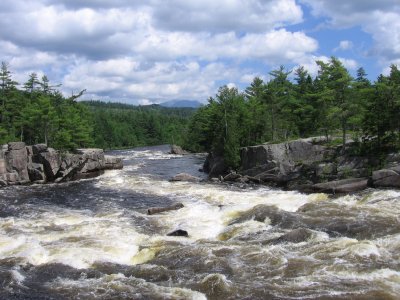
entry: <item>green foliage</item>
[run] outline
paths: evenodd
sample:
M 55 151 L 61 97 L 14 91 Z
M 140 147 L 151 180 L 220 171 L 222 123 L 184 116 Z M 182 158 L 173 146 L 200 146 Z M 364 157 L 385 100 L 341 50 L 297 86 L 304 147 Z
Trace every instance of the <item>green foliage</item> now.
M 355 141 L 351 153 L 382 157 L 384 152 L 400 149 L 400 71 L 393 65 L 389 76 L 380 76 L 376 82 L 372 83 L 367 79 L 365 69 L 359 68 L 355 79 L 351 77 L 348 71 L 337 58 L 333 57 L 327 62 L 317 61 L 319 69 L 316 77 L 312 78 L 302 66 L 294 70 L 294 81 L 289 80 L 290 73 L 283 66 L 269 73 L 271 79 L 266 83 L 257 76 L 241 95 L 236 89 L 222 87 L 214 98 L 210 98 L 208 105 L 198 110 L 189 123 L 185 146 L 194 151 L 208 151 L 224 156 L 229 167 L 236 168 L 239 164 L 239 147 L 263 143 L 272 143 L 281 142 L 300 137 L 324 135 L 329 139 L 337 133 L 342 133 L 340 138 L 335 137 L 328 145 L 346 147 L 346 142 L 350 135 Z
M 94 144 L 98 147 L 109 149 L 116 148 L 125 148 L 139 146 L 166 144 L 178 144 L 183 145 L 188 125 L 189 119 L 194 113 L 196 109 L 188 108 L 166 108 L 158 105 L 140 106 L 136 106 L 118 103 L 108 103 L 97 101 L 86 101 L 82 102 L 91 113 L 93 120 L 93 130 Z
M 0 77 L 0 143 L 19 140 L 28 144 L 45 143 L 52 147 L 63 150 L 73 150 L 79 147 L 93 146 L 92 133 L 91 117 L 85 106 L 74 101 L 77 97 L 65 98 L 50 84 L 46 76 L 44 76 L 39 81 L 36 73 L 30 74 L 28 80 L 23 86 L 23 90 L 17 89 L 17 82 L 12 80 L 12 76 L 7 64 L 3 62 L 1 66 Z

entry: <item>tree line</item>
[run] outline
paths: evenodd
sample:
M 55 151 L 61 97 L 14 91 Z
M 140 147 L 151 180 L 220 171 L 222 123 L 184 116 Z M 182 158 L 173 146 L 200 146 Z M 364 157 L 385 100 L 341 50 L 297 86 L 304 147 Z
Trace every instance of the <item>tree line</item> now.
M 15 81 L 7 63 L 2 62 L 0 73 L 0 144 L 20 140 L 28 144 L 43 143 L 61 150 L 73 150 L 79 147 L 122 148 L 162 144 L 178 144 L 193 152 L 213 152 L 218 155 L 223 155 L 228 166 L 235 168 L 240 164 L 239 147 L 269 142 L 280 142 L 295 138 L 321 135 L 339 137 L 344 147 L 347 139 L 351 138 L 358 142 L 357 151 L 368 155 L 400 149 L 400 70 L 393 64 L 388 75 L 379 75 L 375 82 L 370 82 L 364 69 L 359 67 L 354 78 L 337 58 L 333 57 L 327 62 L 317 61 L 318 73 L 313 77 L 303 66 L 289 72 L 283 66 L 269 73 L 269 80 L 265 82 L 257 76 L 242 93 L 235 88 L 221 87 L 215 96 L 209 98 L 208 104 L 198 109 L 182 108 L 165 108 L 157 105 L 139 106 L 117 103 L 106 103 L 98 101 L 77 101 L 84 91 L 66 98 L 58 89 L 59 85 L 52 85 L 44 74 L 40 79 L 36 73 L 31 73 L 25 83 L 20 84 Z
M 107 103 L 99 101 L 88 101 L 83 103 L 88 107 L 91 112 L 93 117 L 94 137 L 94 144 L 98 147 L 107 149 L 114 148 L 126 148 L 138 146 L 145 146 L 165 144 L 183 144 L 190 118 L 196 110 L 192 108 L 168 108 L 157 105 L 139 106 L 117 103 Z
M 0 145 L 10 141 L 23 141 L 30 145 L 38 143 L 45 143 L 55 148 L 63 150 L 71 150 L 81 147 L 85 147 L 93 144 L 93 130 L 87 108 L 76 101 L 83 93 L 84 91 L 66 98 L 57 89 L 60 85 L 51 85 L 47 77 L 44 74 L 41 78 L 35 73 L 31 73 L 27 81 L 18 89 L 19 83 L 13 80 L 11 72 L 7 63 L 2 61 L 0 72 Z
M 345 149 L 346 140 L 350 137 L 357 142 L 357 150 L 362 154 L 373 154 L 399 149 L 400 143 L 400 72 L 397 66 L 391 65 L 389 76 L 380 75 L 375 82 L 370 82 L 364 69 L 359 68 L 354 79 L 338 58 L 333 57 L 327 62 L 317 61 L 318 73 L 314 77 L 302 66 L 292 72 L 286 70 L 283 66 L 269 73 L 270 79 L 267 83 L 257 76 L 244 92 L 225 86 L 221 87 L 215 97 L 210 97 L 207 105 L 199 109 L 192 118 L 188 128 L 188 135 L 185 142 L 185 148 L 196 152 L 201 151 L 213 152 L 218 155 L 223 155 L 228 166 L 235 168 L 239 166 L 240 160 L 239 151 L 240 147 L 254 145 L 267 142 L 280 142 L 295 138 L 323 135 L 328 139 L 335 135 Z
M 194 109 L 188 108 L 165 108 L 157 105 L 143 106 L 136 106 L 118 103 L 108 103 L 97 101 L 76 101 L 86 90 L 65 98 L 59 90 L 60 85 L 51 84 L 44 74 L 40 79 L 37 73 L 31 73 L 25 83 L 20 84 L 14 80 L 8 64 L 2 61 L 0 73 L 0 145 L 12 141 L 23 141 L 30 145 L 40 143 L 45 143 L 54 148 L 65 151 L 83 147 L 97 147 L 106 149 L 125 148 L 131 147 L 172 143 L 183 144 L 189 119 L 194 114 Z

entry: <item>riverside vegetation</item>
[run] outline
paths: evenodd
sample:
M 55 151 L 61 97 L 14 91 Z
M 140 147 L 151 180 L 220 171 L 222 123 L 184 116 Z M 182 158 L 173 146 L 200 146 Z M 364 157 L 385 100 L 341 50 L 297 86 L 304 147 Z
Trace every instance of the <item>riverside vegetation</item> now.
M 195 110 L 190 108 L 165 108 L 155 105 L 135 107 L 131 105 L 115 103 L 105 103 L 97 101 L 77 102 L 78 98 L 84 94 L 85 90 L 65 98 L 58 89 L 59 85 L 52 85 L 46 75 L 40 77 L 35 73 L 30 73 L 28 80 L 24 84 L 20 84 L 14 80 L 8 64 L 2 61 L 0 73 L 0 145 L 12 141 L 20 141 L 30 145 L 45 143 L 50 147 L 65 151 L 72 151 L 78 148 L 93 147 L 110 149 L 115 148 L 123 148 L 172 143 L 183 144 L 183 139 L 189 119 Z
M 0 74 L 0 143 L 12 140 L 21 140 L 28 144 L 45 143 L 57 149 L 73 150 L 79 147 L 121 148 L 168 143 L 179 144 L 193 152 L 210 152 L 215 157 L 223 157 L 225 169 L 239 169 L 241 165 L 240 148 L 267 143 L 273 144 L 313 136 L 325 136 L 324 146 L 340 146 L 335 158 L 340 158 L 340 154 L 370 158 L 364 168 L 370 172 L 385 165 L 389 153 L 396 153 L 400 146 L 400 70 L 393 64 L 388 75 L 380 75 L 374 82 L 370 82 L 364 69 L 359 67 L 355 79 L 337 58 L 333 57 L 327 62 L 317 61 L 318 73 L 313 77 L 302 67 L 288 72 L 283 66 L 269 73 L 270 79 L 267 83 L 257 76 L 244 92 L 225 86 L 221 87 L 215 96 L 209 98 L 208 104 L 196 110 L 163 108 L 157 105 L 136 107 L 124 104 L 103 103 L 98 101 L 76 102 L 84 91 L 65 99 L 44 75 L 40 80 L 34 72 L 20 90 L 15 83 L 7 66 L 3 61 Z
M 352 77 L 340 61 L 333 57 L 328 62 L 317 61 L 318 73 L 314 78 L 301 66 L 294 71 L 294 81 L 289 80 L 291 72 L 282 67 L 269 73 L 271 79 L 267 83 L 256 77 L 248 88 L 241 94 L 236 88 L 221 87 L 216 96 L 209 99 L 209 103 L 198 110 L 191 120 L 189 127 L 189 134 L 185 147 L 190 150 L 211 152 L 218 156 L 223 156 L 227 166 L 234 169 L 240 166 L 240 148 L 267 142 L 277 143 L 293 139 L 314 136 L 326 136 L 329 144 L 341 144 L 345 149 L 349 136 L 355 141 L 350 149 L 354 154 L 369 155 L 382 158 L 389 152 L 398 150 L 400 143 L 400 72 L 397 66 L 391 65 L 389 76 L 381 75 L 371 84 L 363 67 L 358 69 L 356 78 Z M 338 138 L 331 139 L 332 135 Z

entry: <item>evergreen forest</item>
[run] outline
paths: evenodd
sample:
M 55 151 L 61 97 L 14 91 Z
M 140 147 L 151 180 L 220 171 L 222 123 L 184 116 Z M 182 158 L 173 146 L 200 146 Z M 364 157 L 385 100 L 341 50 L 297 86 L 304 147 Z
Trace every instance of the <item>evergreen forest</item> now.
M 107 149 L 125 148 L 140 146 L 166 144 L 182 144 L 190 118 L 195 110 L 191 108 L 165 108 L 158 105 L 138 106 L 116 103 L 108 103 L 97 101 L 84 101 L 78 102 L 78 98 L 85 92 L 84 90 L 75 95 L 65 98 L 58 89 L 60 85 L 52 85 L 44 74 L 40 79 L 36 73 L 31 73 L 25 83 L 21 84 L 13 80 L 12 73 L 7 63 L 2 62 L 0 73 L 0 145 L 12 141 L 23 141 L 27 144 L 45 143 L 54 148 L 64 151 L 71 151 L 83 147 L 97 147 Z
M 393 64 L 388 75 L 380 75 L 373 83 L 369 80 L 364 69 L 359 67 L 354 78 L 338 58 L 332 57 L 328 62 L 317 61 L 318 73 L 313 77 L 303 66 L 291 71 L 282 66 L 270 72 L 267 82 L 258 77 L 242 92 L 235 88 L 222 86 L 214 97 L 210 97 L 207 104 L 197 109 L 185 108 L 166 108 L 158 105 L 142 106 L 94 101 L 78 101 L 84 90 L 65 98 L 58 89 L 59 85 L 52 85 L 46 76 L 39 78 L 36 73 L 30 74 L 24 84 L 14 81 L 8 63 L 2 62 L 0 73 L 0 145 L 9 141 L 23 141 L 28 144 L 43 143 L 60 150 L 73 150 L 80 147 L 97 147 L 110 149 L 162 144 L 178 144 L 193 152 L 212 152 L 218 155 L 223 155 L 228 166 L 236 168 L 240 161 L 239 151 L 240 147 L 269 142 L 276 143 L 301 137 L 326 136 L 333 143 L 341 143 L 344 148 L 348 139 L 356 141 L 358 154 L 377 154 L 400 149 L 400 70 Z
M 317 61 L 318 71 L 316 76 L 311 76 L 303 66 L 288 72 L 283 66 L 270 72 L 268 83 L 257 77 L 242 93 L 235 88 L 221 87 L 216 95 L 210 98 L 207 105 L 200 108 L 192 118 L 189 127 L 185 147 L 190 150 L 212 152 L 225 158 L 225 163 L 232 168 L 238 167 L 240 162 L 240 147 L 270 142 L 276 143 L 301 137 L 324 136 L 332 143 L 342 144 L 344 149 L 348 138 L 356 141 L 351 150 L 360 155 L 379 155 L 386 152 L 400 149 L 400 71 L 397 66 L 392 65 L 388 76 L 380 75 L 374 83 L 369 81 L 365 69 L 359 68 L 354 78 L 339 60 L 333 56 L 328 62 Z

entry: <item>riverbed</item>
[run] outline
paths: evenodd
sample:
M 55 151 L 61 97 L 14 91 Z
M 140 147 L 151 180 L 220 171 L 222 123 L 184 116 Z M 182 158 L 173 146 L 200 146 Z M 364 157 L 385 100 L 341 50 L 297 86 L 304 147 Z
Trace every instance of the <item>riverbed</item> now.
M 206 174 L 199 172 L 204 160 L 204 155 L 170 155 L 167 146 L 130 149 L 108 153 L 124 158 L 124 169 L 108 171 L 98 178 L 68 183 L 9 187 L 0 189 L 0 299 L 398 299 L 400 295 L 400 190 L 368 190 L 358 194 L 331 197 L 325 194 L 306 194 L 253 185 L 243 185 L 204 181 L 194 182 L 169 182 L 171 177 L 182 171 L 206 180 Z M 147 208 L 171 205 L 182 202 L 182 209 L 147 216 Z M 307 235 L 293 240 L 281 238 L 301 228 Z M 188 231 L 188 237 L 166 236 L 177 229 Z

